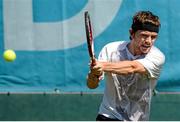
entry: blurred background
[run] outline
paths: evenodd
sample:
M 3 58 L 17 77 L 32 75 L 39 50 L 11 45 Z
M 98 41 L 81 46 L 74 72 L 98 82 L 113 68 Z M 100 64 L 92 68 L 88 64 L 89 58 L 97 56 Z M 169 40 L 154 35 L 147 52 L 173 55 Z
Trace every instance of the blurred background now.
M 88 68 L 89 58 L 87 48 L 84 21 L 84 12 L 89 11 L 91 18 L 93 29 L 93 33 L 95 45 L 95 52 L 97 56 L 103 46 L 111 41 L 124 40 L 129 41 L 129 29 L 131 25 L 133 15 L 140 10 L 148 10 L 159 16 L 161 21 L 161 27 L 158 38 L 155 44 L 166 55 L 166 61 L 156 88 L 158 92 L 153 98 L 151 113 L 151 120 L 180 120 L 178 109 L 180 98 L 179 94 L 180 88 L 180 67 L 180 55 L 178 54 L 180 50 L 179 43 L 180 17 L 179 0 L 159 0 L 157 1 L 147 0 L 63 0 L 0 0 L 0 85 L 0 120 L 88 120 L 95 120 L 99 105 L 101 101 L 104 88 L 104 80 L 97 89 L 91 90 L 86 87 L 86 76 L 88 72 Z M 17 57 L 14 62 L 5 62 L 2 56 L 5 49 L 13 49 L 16 53 Z

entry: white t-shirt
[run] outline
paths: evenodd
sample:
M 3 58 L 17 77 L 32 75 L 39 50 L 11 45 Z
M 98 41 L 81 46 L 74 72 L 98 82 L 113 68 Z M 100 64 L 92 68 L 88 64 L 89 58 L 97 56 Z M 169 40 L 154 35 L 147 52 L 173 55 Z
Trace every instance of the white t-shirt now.
M 106 45 L 102 50 L 99 55 L 98 60 L 102 61 L 115 62 L 126 60 L 136 60 L 140 62 L 146 69 L 148 71 L 148 75 L 137 73 L 126 75 L 118 75 L 110 73 L 105 73 L 106 83 L 106 85 L 102 102 L 99 109 L 99 114 L 101 114 L 107 117 L 112 118 L 116 118 L 120 120 L 149 120 L 150 104 L 152 94 L 152 90 L 153 90 L 156 84 L 156 82 L 159 77 L 162 66 L 164 64 L 165 58 L 165 57 L 161 51 L 154 46 L 153 46 L 148 54 L 139 56 L 133 56 L 129 51 L 126 45 L 130 42 L 124 41 L 119 41 L 117 42 L 113 42 Z

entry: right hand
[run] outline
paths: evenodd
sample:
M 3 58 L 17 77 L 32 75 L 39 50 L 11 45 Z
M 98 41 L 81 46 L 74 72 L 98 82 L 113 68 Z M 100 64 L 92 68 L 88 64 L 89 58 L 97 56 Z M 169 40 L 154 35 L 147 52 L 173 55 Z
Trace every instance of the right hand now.
M 102 63 L 96 60 L 95 61 L 92 65 L 92 61 L 90 64 L 90 72 L 95 75 L 97 76 L 95 77 L 99 77 L 102 76 L 103 72 L 103 67 Z
M 103 77 L 102 78 L 103 75 L 102 64 L 95 59 L 93 60 L 95 61 L 91 61 L 90 64 L 90 72 L 88 73 L 87 80 L 87 85 L 90 89 L 94 89 L 98 87 L 100 81 Z

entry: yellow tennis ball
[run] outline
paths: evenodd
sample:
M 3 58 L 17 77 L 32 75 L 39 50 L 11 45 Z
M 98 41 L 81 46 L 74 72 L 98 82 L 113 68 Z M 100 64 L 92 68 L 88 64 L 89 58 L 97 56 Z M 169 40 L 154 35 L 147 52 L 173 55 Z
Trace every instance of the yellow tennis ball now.
M 16 59 L 16 55 L 14 51 L 10 49 L 6 50 L 3 54 L 3 57 L 6 61 L 11 62 L 15 60 Z

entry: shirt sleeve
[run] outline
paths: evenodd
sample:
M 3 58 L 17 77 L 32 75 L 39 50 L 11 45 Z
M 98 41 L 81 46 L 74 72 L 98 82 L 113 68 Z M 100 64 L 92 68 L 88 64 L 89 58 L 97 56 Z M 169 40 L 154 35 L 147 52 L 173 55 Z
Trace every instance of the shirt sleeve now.
M 104 46 L 100 52 L 98 57 L 98 61 L 109 61 L 108 51 L 106 46 Z M 105 73 L 104 71 L 101 77 L 101 80 L 103 80 L 105 75 Z
M 99 54 L 98 59 L 100 61 L 109 61 L 108 50 L 107 52 L 107 47 L 106 46 L 104 47 L 103 48 Z
M 151 52 L 144 57 L 146 58 L 136 60 L 141 63 L 145 68 L 148 72 L 148 74 L 149 78 L 153 78 L 158 79 L 160 75 L 160 72 L 165 61 L 165 57 L 163 53 L 159 51 L 155 51 Z

